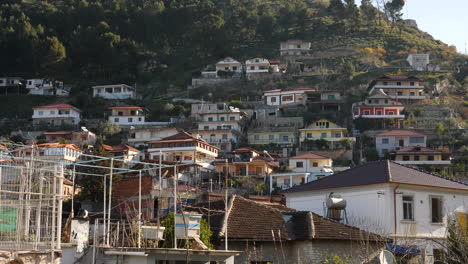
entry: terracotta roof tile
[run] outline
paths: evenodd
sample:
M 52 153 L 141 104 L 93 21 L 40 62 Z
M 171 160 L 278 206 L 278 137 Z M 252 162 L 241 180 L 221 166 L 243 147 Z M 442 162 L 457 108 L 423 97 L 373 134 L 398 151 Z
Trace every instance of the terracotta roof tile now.
M 39 106 L 33 108 L 75 108 L 74 106 L 67 104 L 51 104 L 49 105 Z
M 73 144 L 69 144 L 53 143 L 44 143 L 42 144 L 36 145 L 41 148 L 67 148 L 78 151 L 83 152 L 80 148 Z
M 144 109 L 143 107 L 135 106 L 125 105 L 127 106 L 115 106 L 107 108 L 109 109 L 136 109 L 136 110 L 140 109 Z
M 318 154 L 312 153 L 305 153 L 300 155 L 289 158 L 292 159 L 329 159 L 329 157 L 326 157 Z
M 317 180 L 285 190 L 284 193 L 302 192 L 329 189 L 366 185 L 388 183 L 395 183 L 406 184 L 444 188 L 468 190 L 468 185 L 435 175 L 431 174 L 412 168 L 401 165 L 392 161 L 384 160 L 385 161 L 372 162 L 337 173 L 321 179 Z
M 408 130 L 391 130 L 393 131 L 389 131 L 381 133 L 375 135 L 376 137 L 379 136 L 424 136 L 424 134 L 416 131 Z

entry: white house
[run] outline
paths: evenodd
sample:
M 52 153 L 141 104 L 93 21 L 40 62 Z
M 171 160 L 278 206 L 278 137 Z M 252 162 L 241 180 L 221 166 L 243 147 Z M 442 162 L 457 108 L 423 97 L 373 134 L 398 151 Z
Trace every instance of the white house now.
M 32 117 L 34 125 L 45 124 L 53 126 L 68 125 L 78 125 L 80 121 L 80 115 L 81 111 L 75 107 L 71 105 L 67 104 L 53 104 L 49 105 L 35 107 L 33 109 L 33 113 Z
M 277 89 L 265 91 L 263 96 L 265 104 L 271 106 L 291 105 L 298 104 L 305 104 L 307 100 L 307 92 L 316 91 L 312 88 L 293 88 L 287 90 Z
M 94 86 L 92 87 L 93 91 L 93 97 L 100 97 L 106 99 L 135 99 L 136 97 L 136 92 L 135 88 L 132 87 L 124 84 L 116 84 L 112 85 L 106 85 Z
M 417 146 L 426 147 L 427 136 L 419 132 L 408 130 L 392 130 L 386 132 L 380 133 L 375 135 L 375 139 L 376 149 L 380 157 L 384 157 L 386 153 L 393 151 L 397 149 L 409 147 L 413 146 Z
M 238 108 L 231 107 L 226 104 L 192 104 L 192 116 L 198 120 L 198 129 L 196 132 L 199 136 L 210 144 L 217 146 L 223 152 L 232 150 L 235 143 L 237 143 L 242 131 L 241 122 L 245 115 L 245 113 L 240 111 Z
M 147 146 L 149 141 L 157 141 L 170 136 L 174 135 L 178 133 L 177 129 L 172 127 L 156 127 L 153 126 L 149 127 L 135 127 L 135 129 L 131 129 L 129 137 L 127 140 L 128 144 L 135 147 L 143 147 Z
M 125 162 L 123 163 L 128 163 L 134 161 L 139 161 L 141 156 L 140 155 L 141 151 L 132 147 L 128 145 L 123 144 L 115 146 L 113 146 L 102 144 L 103 149 L 113 157 L 118 157 L 116 158 L 121 159 Z
M 409 54 L 407 60 L 410 65 L 414 70 L 421 71 L 427 70 L 427 67 L 430 63 L 429 54 Z
M 294 56 L 305 55 L 309 54 L 311 46 L 311 42 L 307 41 L 299 40 L 287 40 L 289 41 L 281 42 L 280 45 L 280 55 L 283 56 Z
M 49 143 L 45 143 L 43 144 L 39 144 L 38 147 L 40 151 L 40 155 L 42 159 L 57 161 L 61 161 L 68 164 L 76 161 L 82 155 L 83 151 L 75 145 L 73 144 Z
M 268 59 L 256 57 L 257 58 L 252 58 L 245 61 L 246 71 L 247 74 L 252 73 L 268 73 L 269 71 L 270 63 Z
M 240 73 L 238 74 L 242 73 L 243 68 L 241 63 L 231 57 L 227 57 L 217 62 L 216 65 L 216 72 L 222 71 Z
M 109 121 L 122 126 L 143 125 L 145 122 L 145 110 L 143 107 L 133 106 L 115 106 L 113 107 L 109 107 L 111 113 L 108 118 Z
M 38 95 L 54 95 L 54 86 L 53 81 L 49 80 L 41 79 L 28 79 L 27 81 L 26 79 L 26 84 L 25 88 L 29 90 L 29 94 Z M 56 95 L 61 96 L 67 96 L 69 95 L 69 91 L 63 89 L 63 83 L 59 81 L 56 85 Z
M 23 79 L 19 77 L 1 77 L 0 80 L 0 87 L 11 87 L 18 86 L 22 84 L 21 82 Z
M 466 212 L 468 204 L 468 185 L 430 174 L 398 164 L 392 161 L 384 160 L 363 165 L 317 180 L 284 191 L 287 206 L 302 211 L 309 211 L 326 215 L 354 226 L 359 226 L 365 230 L 374 232 L 392 237 L 397 245 L 418 248 L 414 250 L 423 252 L 420 256 L 425 264 L 434 263 L 434 259 L 441 251 L 441 243 L 446 238 L 448 221 L 453 217 L 459 218 L 462 212 Z M 328 199 L 329 205 L 336 205 L 328 197 L 335 198 L 335 202 L 344 199 L 345 203 L 341 203 L 337 206 L 326 206 Z

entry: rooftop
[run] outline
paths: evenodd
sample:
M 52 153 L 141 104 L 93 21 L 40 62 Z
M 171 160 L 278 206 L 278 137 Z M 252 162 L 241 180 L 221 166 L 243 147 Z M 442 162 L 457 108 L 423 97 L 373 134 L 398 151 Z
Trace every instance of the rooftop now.
M 292 159 L 329 159 L 331 158 L 320 155 L 312 153 L 305 153 L 300 155 L 289 158 Z
M 424 134 L 422 133 L 410 130 L 391 130 L 393 131 L 389 131 L 381 133 L 375 135 L 376 137 L 379 136 L 424 136 Z
M 41 148 L 67 148 L 78 151 L 83 152 L 80 148 L 73 144 L 69 144 L 53 143 L 44 143 L 42 144 L 36 145 Z
M 429 148 L 425 147 L 417 146 L 412 146 L 410 147 L 400 149 L 395 152 L 399 154 L 404 153 L 442 153 L 442 151 Z
M 321 179 L 288 189 L 283 193 L 303 192 L 339 188 L 376 184 L 393 183 L 431 187 L 464 190 L 468 190 L 468 185 L 439 176 L 401 165 L 392 161 L 384 160 L 383 161 L 373 162 L 358 166 L 351 169 L 340 172 Z
M 49 104 L 51 105 L 38 106 L 33 108 L 33 109 L 46 108 L 75 108 L 77 111 L 78 109 L 71 105 L 67 104 Z

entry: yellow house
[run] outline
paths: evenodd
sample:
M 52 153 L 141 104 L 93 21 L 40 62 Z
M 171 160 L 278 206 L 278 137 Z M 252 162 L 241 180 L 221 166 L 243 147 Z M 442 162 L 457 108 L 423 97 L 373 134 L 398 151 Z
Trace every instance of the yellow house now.
M 321 119 L 311 123 L 306 127 L 299 130 L 299 137 L 301 145 L 306 141 L 321 140 L 325 140 L 329 142 L 332 149 L 344 147 L 342 141 L 347 139 L 351 142 L 355 142 L 356 139 L 353 137 L 348 137 L 347 129 L 339 126 L 336 124 L 326 119 Z
M 395 162 L 405 165 L 414 166 L 422 166 L 426 165 L 437 166 L 450 166 L 451 164 L 450 157 L 450 153 L 443 153 L 442 151 L 419 146 L 413 146 L 405 148 L 395 151 Z

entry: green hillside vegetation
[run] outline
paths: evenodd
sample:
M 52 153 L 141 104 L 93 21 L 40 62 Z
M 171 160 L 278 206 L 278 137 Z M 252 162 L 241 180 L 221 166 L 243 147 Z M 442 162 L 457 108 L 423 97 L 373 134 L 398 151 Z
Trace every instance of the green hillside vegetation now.
M 428 34 L 406 24 L 401 18 L 402 0 L 391 0 L 381 13 L 366 0 L 360 8 L 355 5 L 353 0 L 292 0 L 288 1 L 276 0 L 261 1 L 255 0 L 163 0 L 140 1 L 128 0 L 55 0 L 45 1 L 5 0 L 0 2 L 0 74 L 5 75 L 19 75 L 25 77 L 51 77 L 61 79 L 75 87 L 72 93 L 87 92 L 90 85 L 100 83 L 159 83 L 145 90 L 145 95 L 152 96 L 165 91 L 169 83 L 185 88 L 192 75 L 218 59 L 228 55 L 241 59 L 253 56 L 278 57 L 279 41 L 297 38 L 313 41 L 312 51 L 343 49 L 354 54 L 352 62 L 357 67 L 364 65 L 381 66 L 403 62 L 409 52 L 429 52 L 433 60 L 452 65 L 460 62 L 460 57 L 454 48 L 434 39 Z

